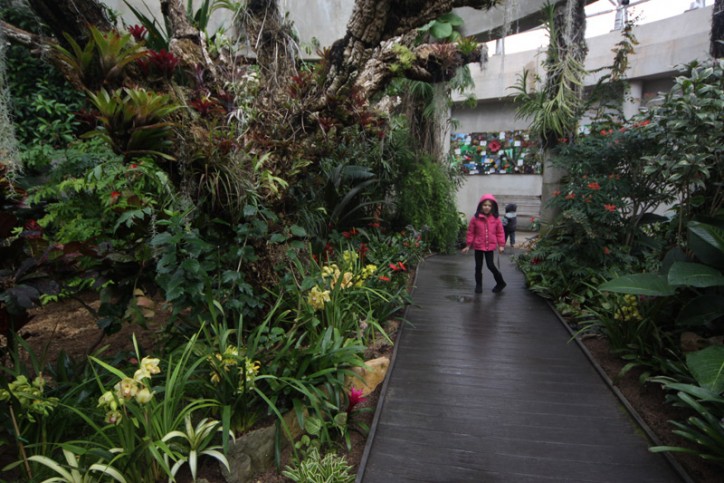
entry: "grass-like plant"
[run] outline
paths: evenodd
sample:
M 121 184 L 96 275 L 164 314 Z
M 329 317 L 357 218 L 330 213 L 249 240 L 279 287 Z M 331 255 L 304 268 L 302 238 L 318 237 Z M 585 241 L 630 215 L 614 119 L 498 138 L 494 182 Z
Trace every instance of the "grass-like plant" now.
M 344 458 L 334 453 L 328 453 L 322 457 L 317 448 L 312 447 L 307 453 L 302 461 L 295 466 L 288 467 L 281 473 L 292 481 L 299 482 L 352 483 L 355 479 L 355 475 L 351 473 L 352 469 L 346 462 Z
M 108 478 L 120 483 L 127 483 L 126 478 L 116 469 L 112 465 L 105 463 L 101 460 L 86 467 L 82 467 L 79 460 L 80 456 L 75 453 L 70 449 L 63 447 L 62 451 L 65 461 L 65 465 L 61 464 L 50 458 L 45 456 L 35 455 L 28 458 L 29 460 L 40 464 L 51 470 L 56 476 L 44 480 L 44 482 L 71 483 L 92 483 L 103 477 Z
M 130 377 L 123 371 L 95 357 L 90 358 L 93 364 L 104 370 L 96 372 L 96 379 L 102 392 L 97 405 L 105 411 L 105 426 L 97 423 L 94 414 L 80 414 L 91 431 L 91 437 L 74 443 L 78 447 L 94 448 L 113 453 L 109 463 L 129 480 L 139 482 L 154 482 L 164 475 L 168 477 L 173 475 L 172 467 L 180 461 L 190 461 L 193 451 L 197 458 L 200 451 L 210 450 L 205 426 L 192 428 L 192 432 L 184 431 L 187 419 L 197 411 L 204 411 L 219 404 L 212 400 L 202 398 L 190 399 L 193 375 L 202 360 L 193 358 L 193 347 L 197 339 L 194 335 L 180 351 L 170 355 L 167 362 L 168 370 L 161 385 L 155 386 L 152 382 L 152 377 L 161 373 L 161 360 L 147 357 L 142 358 L 134 337 L 138 364 L 135 373 Z M 182 433 L 194 440 L 192 445 L 171 445 L 168 440 L 177 437 Z M 195 433 L 200 430 L 203 437 L 199 439 Z M 113 389 L 106 390 L 108 383 Z

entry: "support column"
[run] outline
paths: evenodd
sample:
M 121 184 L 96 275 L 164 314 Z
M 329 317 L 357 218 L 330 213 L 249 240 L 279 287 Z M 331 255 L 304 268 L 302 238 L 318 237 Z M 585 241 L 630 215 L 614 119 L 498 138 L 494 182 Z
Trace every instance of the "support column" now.
M 552 158 L 550 150 L 545 150 L 544 155 L 541 196 L 541 219 L 543 223 L 551 223 L 558 214 L 558 210 L 551 209 L 547 202 L 553 198 L 553 193 L 561 188 L 561 181 L 567 173 L 565 169 L 552 165 L 551 160 Z
M 625 119 L 629 119 L 640 112 L 641 102 L 642 104 L 643 88 L 643 81 L 629 81 L 629 94 L 624 98 L 623 107 L 623 112 Z

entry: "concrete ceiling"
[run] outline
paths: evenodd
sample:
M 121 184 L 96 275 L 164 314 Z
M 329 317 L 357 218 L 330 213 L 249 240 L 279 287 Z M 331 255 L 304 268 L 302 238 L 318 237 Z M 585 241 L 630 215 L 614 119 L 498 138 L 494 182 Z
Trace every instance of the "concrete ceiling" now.
M 504 29 L 506 18 L 510 18 L 507 35 L 511 35 L 538 27 L 542 22 L 541 11 L 549 0 L 505 0 L 502 4 L 488 11 L 482 11 L 467 7 L 458 8 L 454 10 L 465 22 L 461 33 L 465 36 L 472 36 L 481 42 L 498 39 L 505 35 Z M 598 0 L 586 0 L 586 5 L 593 3 Z M 566 0 L 559 0 L 551 3 L 562 3 Z

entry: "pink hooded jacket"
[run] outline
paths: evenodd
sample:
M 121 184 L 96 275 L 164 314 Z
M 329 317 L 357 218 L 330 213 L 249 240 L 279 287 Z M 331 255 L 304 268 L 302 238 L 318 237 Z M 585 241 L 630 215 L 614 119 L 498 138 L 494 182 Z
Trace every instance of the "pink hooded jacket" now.
M 498 216 L 499 212 L 497 202 L 493 195 L 489 194 L 484 194 L 480 199 L 475 215 L 470 220 L 467 232 L 466 245 L 476 250 L 489 251 L 495 250 L 499 246 L 505 246 L 505 240 L 504 229 L 501 221 Z M 493 204 L 490 214 L 486 216 L 482 212 L 482 202 L 489 199 Z

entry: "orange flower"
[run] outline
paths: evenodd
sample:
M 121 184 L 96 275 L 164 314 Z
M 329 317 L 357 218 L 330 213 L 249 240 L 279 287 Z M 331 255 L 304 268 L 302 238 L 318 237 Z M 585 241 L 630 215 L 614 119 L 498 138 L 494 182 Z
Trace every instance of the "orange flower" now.
M 616 208 L 616 205 L 612 204 L 604 204 L 604 207 L 607 211 L 611 212 L 615 212 Z
M 601 189 L 601 188 L 598 182 L 592 182 L 587 185 L 589 189 L 594 190 L 596 191 Z
M 605 255 L 609 255 L 610 253 L 610 249 L 607 247 L 603 247 L 603 252 Z

